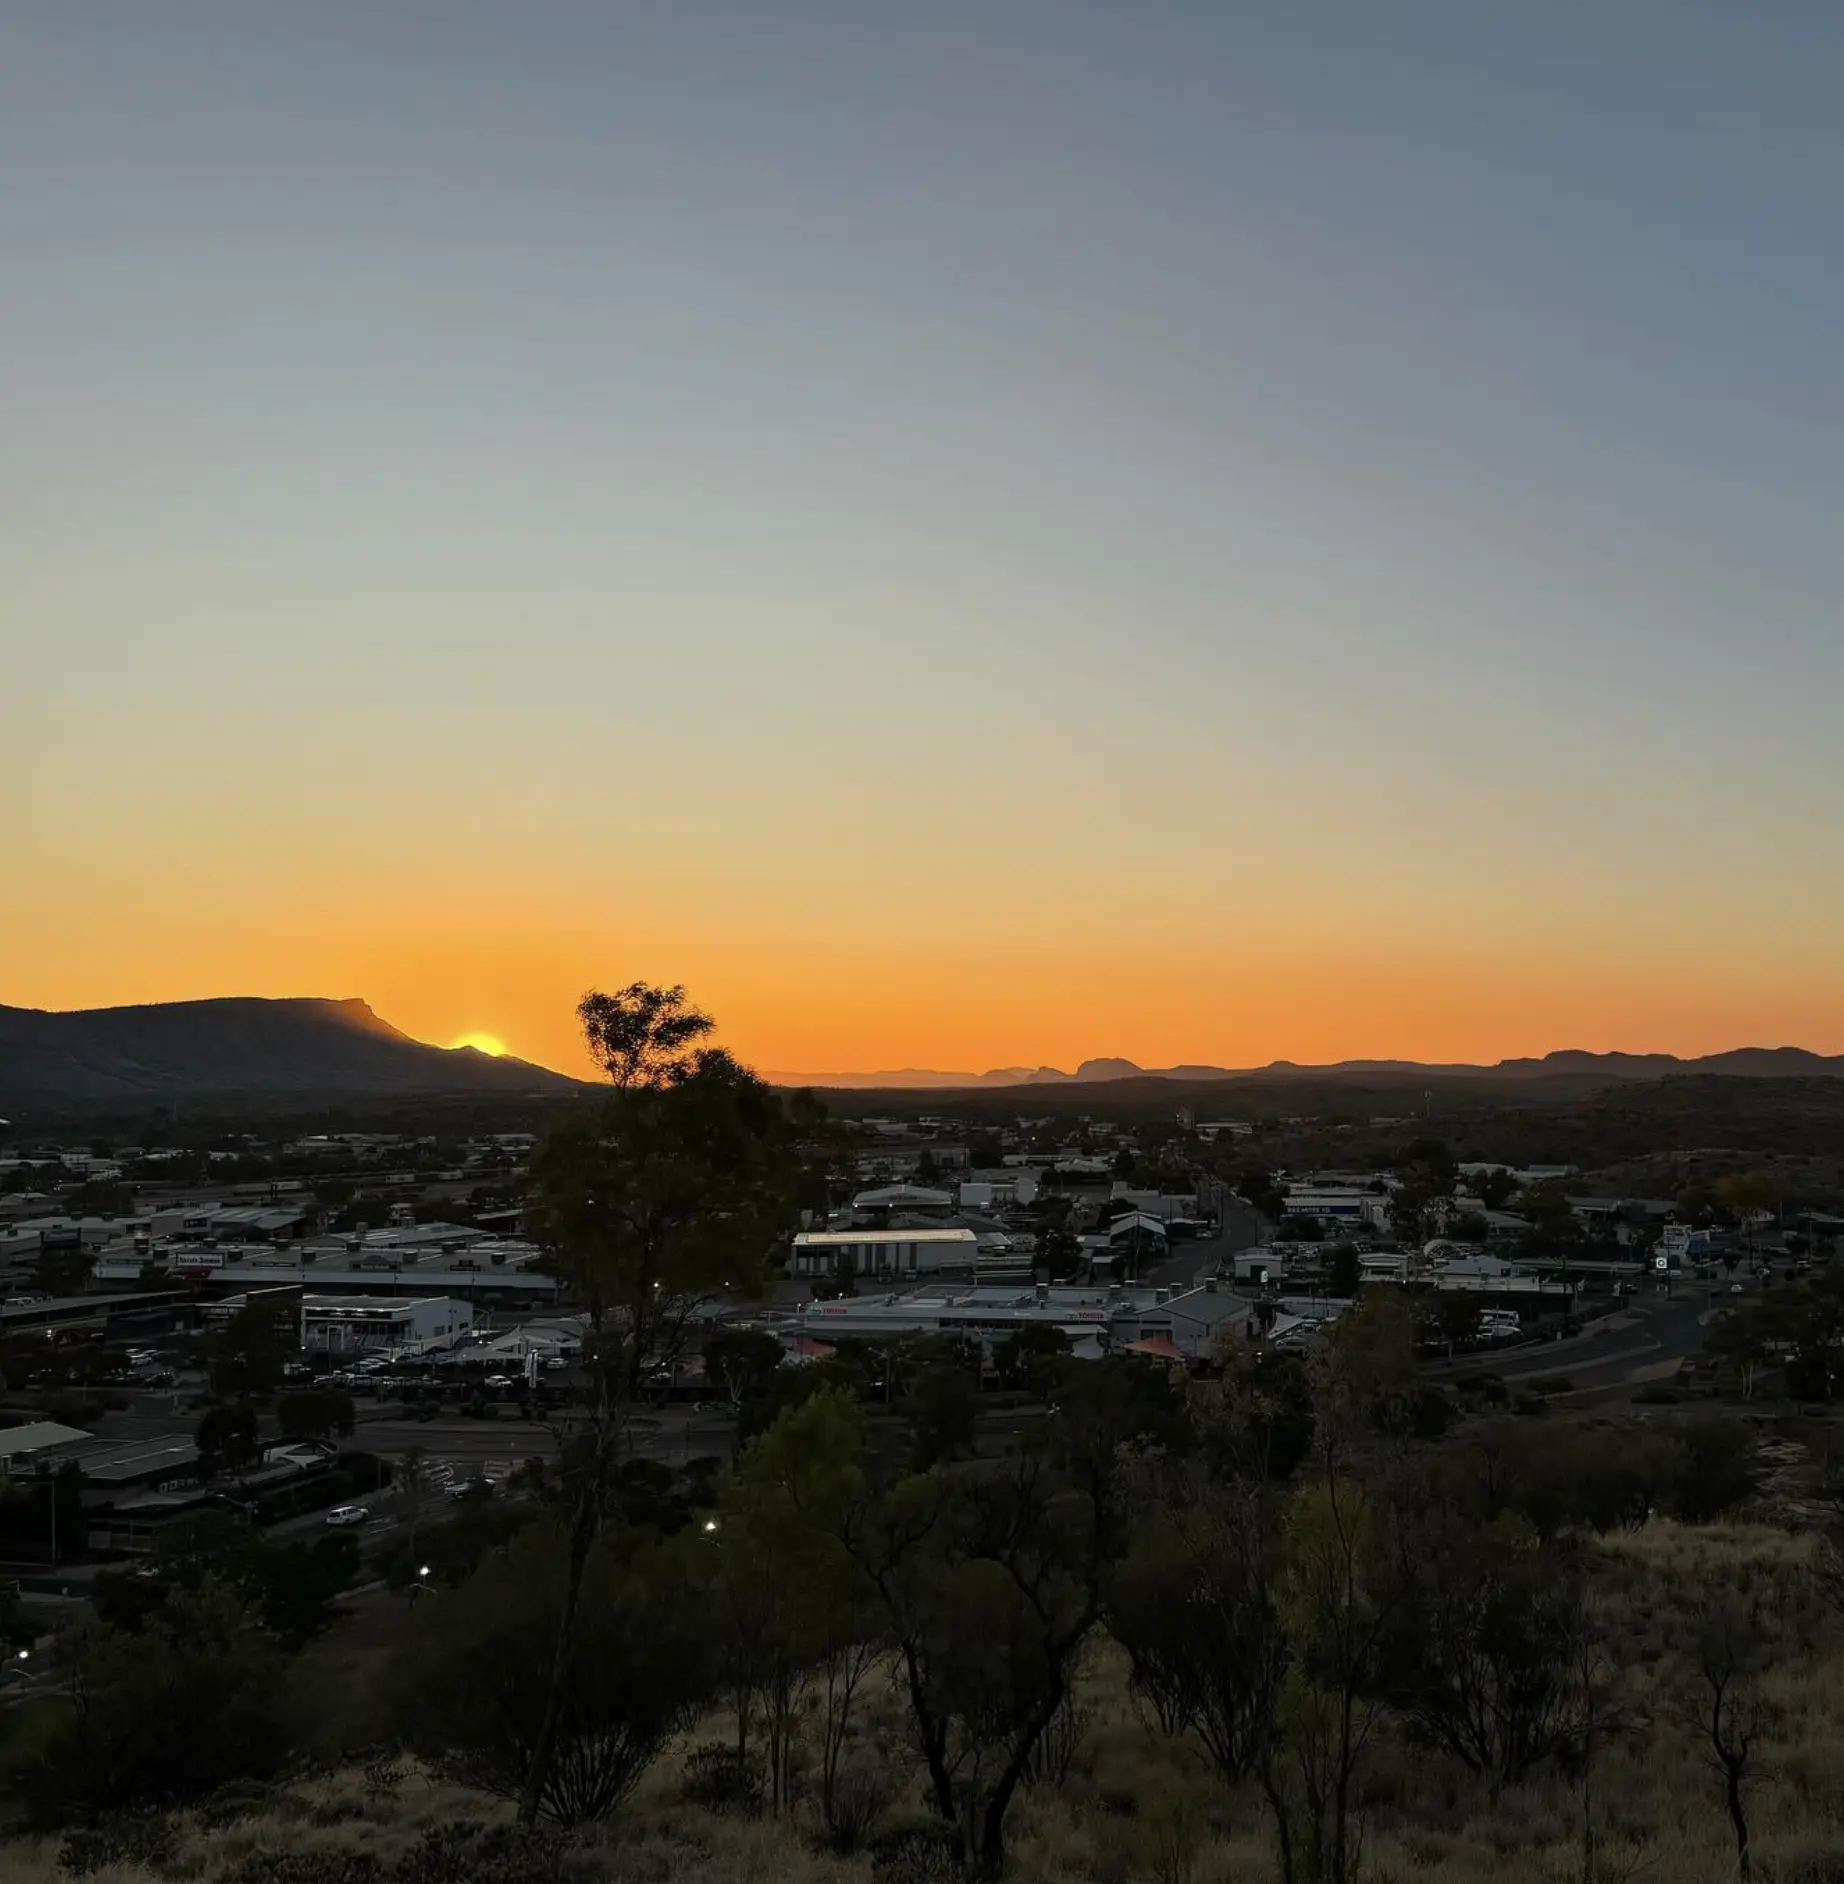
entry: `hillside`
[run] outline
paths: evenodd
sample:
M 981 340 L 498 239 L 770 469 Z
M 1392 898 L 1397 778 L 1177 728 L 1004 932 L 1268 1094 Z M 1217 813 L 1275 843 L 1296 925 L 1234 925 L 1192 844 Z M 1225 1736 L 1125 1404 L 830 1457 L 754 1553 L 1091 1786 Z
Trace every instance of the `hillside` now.
M 470 1048 L 442 1049 L 414 1040 L 377 1016 L 363 1000 L 229 998 L 212 1000 L 65 1012 L 0 1007 L 0 1110 L 76 1113 L 126 1106 L 183 1103 L 316 1103 L 415 1096 L 562 1094 L 573 1090 L 576 1082 L 525 1061 L 488 1056 Z

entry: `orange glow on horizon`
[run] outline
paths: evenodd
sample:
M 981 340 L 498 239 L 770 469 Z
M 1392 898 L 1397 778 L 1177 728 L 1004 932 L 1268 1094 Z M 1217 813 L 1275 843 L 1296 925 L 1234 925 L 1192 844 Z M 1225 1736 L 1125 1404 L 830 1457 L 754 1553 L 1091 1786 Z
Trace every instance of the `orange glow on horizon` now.
M 110 951 L 69 951 L 61 959 L 0 948 L 8 1000 L 67 1009 L 226 994 L 363 996 L 383 1018 L 419 1040 L 505 1052 L 584 1078 L 597 1077 L 580 1043 L 574 1008 L 585 989 L 677 980 L 719 1022 L 718 1040 L 762 1071 L 788 1078 L 914 1070 L 974 1073 L 1119 1055 L 1151 1068 L 1193 1062 L 1231 1067 L 1362 1058 L 1485 1063 L 1568 1048 L 1696 1055 L 1749 1044 L 1844 1051 L 1844 991 L 1824 962 L 1796 963 L 1767 978 L 1742 959 L 1659 960 L 1644 948 L 1476 950 L 1406 937 L 1245 935 L 1234 942 L 1094 937 L 1060 943 L 1014 937 L 920 941 L 663 933 L 560 923 L 521 934 L 470 934 L 461 926 L 357 935 L 303 927 L 253 934 L 227 924 L 208 951 L 199 932 L 178 921 L 170 938 L 144 932 L 131 965 Z
M 483 1032 L 469 1032 L 456 1037 L 449 1044 L 452 1049 L 470 1048 L 492 1057 L 502 1057 L 508 1054 L 509 1049 L 503 1040 L 494 1034 Z

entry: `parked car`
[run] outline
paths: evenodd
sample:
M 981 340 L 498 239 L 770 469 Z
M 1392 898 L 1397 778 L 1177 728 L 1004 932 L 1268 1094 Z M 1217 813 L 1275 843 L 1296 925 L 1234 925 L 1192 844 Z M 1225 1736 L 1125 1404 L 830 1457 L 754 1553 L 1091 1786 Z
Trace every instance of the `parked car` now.
M 362 1524 L 368 1521 L 371 1515 L 369 1508 L 359 1505 L 344 1505 L 332 1508 L 327 1514 L 325 1522 L 333 1526 L 353 1526 Z
M 515 1384 L 512 1377 L 502 1373 L 488 1376 L 483 1383 L 486 1388 L 492 1390 L 503 1390 L 512 1388 Z

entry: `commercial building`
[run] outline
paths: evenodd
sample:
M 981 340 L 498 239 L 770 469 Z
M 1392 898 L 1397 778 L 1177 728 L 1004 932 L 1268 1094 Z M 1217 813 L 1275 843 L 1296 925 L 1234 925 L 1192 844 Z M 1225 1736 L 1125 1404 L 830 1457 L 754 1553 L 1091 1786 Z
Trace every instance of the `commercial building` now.
M 92 1443 L 92 1436 L 85 1430 L 49 1421 L 36 1421 L 0 1430 L 0 1472 L 13 1476 L 53 1468 Z
M 1284 1214 L 1289 1217 L 1310 1218 L 1318 1221 L 1382 1228 L 1386 1221 L 1388 1197 L 1367 1190 L 1301 1186 L 1288 1191 L 1283 1203 Z
M 852 1211 L 865 1217 L 895 1211 L 913 1213 L 946 1213 L 954 1208 L 955 1195 L 945 1190 L 913 1184 L 893 1184 L 858 1192 L 852 1200 Z
M 1206 1360 L 1225 1336 L 1247 1334 L 1253 1313 L 1250 1303 L 1212 1282 L 1186 1290 L 1155 1287 L 976 1286 L 958 1289 L 922 1289 L 808 1304 L 771 1329 L 794 1351 L 802 1341 L 830 1342 L 849 1337 L 876 1338 L 931 1333 L 961 1334 L 980 1339 L 989 1349 L 1024 1326 L 1061 1327 L 1079 1351 L 1120 1354 L 1144 1342 L 1169 1343 L 1173 1359 Z
M 1029 1206 L 1037 1197 L 1040 1182 L 1036 1173 L 1027 1169 L 988 1174 L 962 1181 L 958 1186 L 958 1205 L 963 1210 L 990 1210 L 1000 1208 Z
M 392 1298 L 312 1294 L 303 1296 L 301 1306 L 301 1344 L 304 1349 L 344 1353 L 378 1350 L 412 1351 L 449 1344 L 472 1327 L 473 1315 L 471 1304 L 448 1297 Z
M 977 1265 L 980 1245 L 974 1231 L 964 1228 L 909 1228 L 801 1232 L 794 1236 L 790 1270 L 796 1278 L 848 1276 L 918 1276 L 952 1270 L 971 1274 Z

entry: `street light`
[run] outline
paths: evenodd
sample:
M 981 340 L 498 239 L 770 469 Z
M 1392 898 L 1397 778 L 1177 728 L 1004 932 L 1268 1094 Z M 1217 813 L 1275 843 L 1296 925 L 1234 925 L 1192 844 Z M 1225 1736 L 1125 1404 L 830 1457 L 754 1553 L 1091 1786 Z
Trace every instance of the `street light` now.
M 706 1534 L 712 1534 L 717 1532 L 719 1528 L 718 1521 L 714 1518 L 706 1520 L 702 1528 Z

